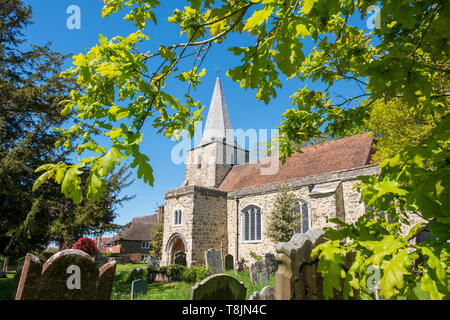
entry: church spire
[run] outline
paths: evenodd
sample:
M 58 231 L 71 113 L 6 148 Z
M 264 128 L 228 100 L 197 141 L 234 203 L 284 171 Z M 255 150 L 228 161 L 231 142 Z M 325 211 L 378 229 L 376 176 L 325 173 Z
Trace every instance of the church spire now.
M 227 144 L 234 145 L 234 137 L 229 117 L 224 95 L 222 89 L 221 83 L 219 77 L 217 77 L 215 86 L 210 105 L 202 138 L 198 146 L 201 146 L 207 144 L 214 141 L 219 141 Z

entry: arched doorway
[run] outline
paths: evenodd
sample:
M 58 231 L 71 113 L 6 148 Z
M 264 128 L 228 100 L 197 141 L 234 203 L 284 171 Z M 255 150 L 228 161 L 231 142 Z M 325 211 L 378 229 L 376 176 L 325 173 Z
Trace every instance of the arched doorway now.
M 167 243 L 166 250 L 168 264 L 173 264 L 174 262 L 174 256 L 176 252 L 181 251 L 185 252 L 186 251 L 186 247 L 184 238 L 179 234 L 175 232 L 169 239 Z

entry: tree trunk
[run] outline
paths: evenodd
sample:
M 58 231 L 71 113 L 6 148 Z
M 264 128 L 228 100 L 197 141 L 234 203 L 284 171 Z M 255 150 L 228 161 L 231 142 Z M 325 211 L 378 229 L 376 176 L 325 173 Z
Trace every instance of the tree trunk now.
M 6 256 L 4 260 L 4 261 L 2 269 L 3 272 L 7 272 L 8 270 L 8 262 L 9 258 Z

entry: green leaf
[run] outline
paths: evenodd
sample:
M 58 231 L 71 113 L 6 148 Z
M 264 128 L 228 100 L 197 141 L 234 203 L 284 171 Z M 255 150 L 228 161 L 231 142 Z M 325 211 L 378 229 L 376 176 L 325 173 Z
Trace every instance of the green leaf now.
M 84 167 L 84 165 L 82 162 L 81 164 L 70 166 L 66 172 L 63 180 L 61 186 L 61 190 L 67 198 L 71 198 L 74 203 L 77 204 L 81 203 L 83 196 L 81 188 L 81 181 L 80 176 L 82 172 L 80 169 Z
M 383 260 L 381 267 L 383 270 L 383 275 L 380 281 L 380 288 L 381 286 L 380 294 L 388 299 L 397 294 L 396 288 L 399 289 L 403 288 L 404 283 L 403 279 L 404 275 L 410 274 L 407 269 L 411 264 L 411 260 L 409 258 L 407 249 L 400 249 L 397 254 L 393 255 L 392 260 Z
M 430 295 L 431 299 L 436 300 L 442 300 L 445 296 L 445 295 L 439 292 L 437 286 L 436 282 L 430 277 L 428 273 L 425 273 L 421 278 L 421 288 L 422 290 Z
M 114 170 L 116 164 L 120 164 L 121 160 L 120 161 L 121 158 L 127 160 L 127 158 L 121 154 L 120 150 L 116 147 L 112 147 L 104 156 L 99 159 L 97 163 L 99 176 L 103 177 L 107 175 Z
M 268 19 L 273 12 L 274 11 L 274 7 L 265 7 L 264 9 L 260 10 L 256 10 L 250 18 L 246 21 L 245 25 L 244 30 L 252 30 L 258 26 L 260 26 L 264 21 Z
M 300 12 L 305 13 L 303 14 L 308 14 L 312 9 L 317 0 L 303 0 L 303 4 L 300 10 Z

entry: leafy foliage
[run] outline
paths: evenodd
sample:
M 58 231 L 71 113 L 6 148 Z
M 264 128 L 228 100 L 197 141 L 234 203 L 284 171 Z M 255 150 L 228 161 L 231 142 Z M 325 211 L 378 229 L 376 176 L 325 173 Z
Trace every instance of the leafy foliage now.
M 105 0 L 104 17 L 122 10 L 130 11 L 124 18 L 133 22 L 138 30 L 127 37 L 116 37 L 110 40 L 100 35 L 99 44 L 86 53 L 74 57 L 74 67 L 64 73 L 65 77 L 75 78 L 81 90 L 73 90 L 63 112 L 76 112 L 80 122 L 68 129 L 58 129 L 63 137 L 58 144 L 70 149 L 73 139 L 82 138 L 78 152 L 90 151 L 97 155 L 83 158 L 78 164 L 57 163 L 40 167 L 43 172 L 35 187 L 50 178 L 62 185 L 62 192 L 78 203 L 83 197 L 80 185 L 81 168 L 90 167 L 87 196 L 96 200 L 104 187 L 104 177 L 125 159 L 131 159 L 133 168 L 138 166 L 138 176 L 152 186 L 153 176 L 148 157 L 139 151 L 144 121 L 150 118 L 154 127 L 167 137 L 179 137 L 180 130 L 188 130 L 191 135 L 196 122 L 200 120 L 202 108 L 187 93 L 185 105 L 164 90 L 167 77 L 172 76 L 193 89 L 200 83 L 202 62 L 212 45 L 221 45 L 228 34 L 235 32 L 249 37 L 254 45 L 227 48 L 241 59 L 241 64 L 227 71 L 227 75 L 246 89 L 256 89 L 256 99 L 269 103 L 282 85 L 281 78 L 318 81 L 317 86 L 304 86 L 292 95 L 292 106 L 283 115 L 279 129 L 281 160 L 285 160 L 305 142 L 320 136 L 339 137 L 359 130 L 370 116 L 373 104 L 381 100 L 395 113 L 391 102 L 402 104 L 415 118 L 425 122 L 426 134 L 419 134 L 413 145 L 392 147 L 380 165 L 381 171 L 379 177 L 361 177 L 363 201 L 373 208 L 373 212 L 384 211 L 391 224 L 369 214 L 362 217 L 351 227 L 341 222 L 341 229 L 328 231 L 331 242 L 315 251 L 321 258 L 321 270 L 325 277 L 326 297 L 339 288 L 337 278 L 346 278 L 344 289 L 350 297 L 357 289 L 360 296 L 369 297 L 367 289 L 361 284 L 367 276 L 367 260 L 382 270 L 381 293 L 385 298 L 415 297 L 448 298 L 448 290 L 449 182 L 449 63 L 449 30 L 450 2 L 441 0 L 399 1 L 345 0 L 235 0 L 231 1 L 189 0 L 183 10 L 176 9 L 168 20 L 180 26 L 181 34 L 188 41 L 168 46 L 158 45 L 154 52 L 139 53 L 137 44 L 150 39 L 142 32 L 148 21 L 157 22 L 153 11 L 159 1 L 123 0 Z M 409 244 L 408 239 L 400 235 L 400 226 L 407 227 L 410 215 L 421 217 L 434 238 L 421 244 Z M 368 19 L 368 7 L 375 4 L 380 5 L 380 27 L 370 31 L 348 23 L 355 18 Z M 333 96 L 335 85 L 343 83 L 359 88 L 359 93 L 349 97 Z M 186 48 L 193 48 L 196 52 L 191 70 L 177 70 L 179 59 L 188 57 Z M 349 252 L 355 253 L 356 260 L 346 274 L 339 270 L 342 256 Z M 110 137 L 112 146 L 107 150 L 92 138 L 96 131 Z M 304 41 L 312 41 L 314 46 L 309 52 L 305 52 Z
M 212 274 L 211 270 L 209 266 L 190 266 L 183 271 L 182 277 L 183 281 L 192 284 L 194 284 L 201 281 Z
M 77 249 L 85 252 L 91 256 L 94 256 L 97 252 L 97 246 L 95 241 L 89 238 L 81 238 L 77 240 L 73 246 L 72 249 Z
M 270 238 L 274 242 L 288 242 L 294 234 L 299 228 L 299 216 L 294 214 L 296 206 L 295 201 L 295 196 L 287 185 L 284 185 L 280 190 L 276 198 L 274 208 L 270 214 L 269 223 L 266 230 L 266 236 Z
M 64 112 L 64 106 L 60 104 L 69 98 L 69 93 L 77 87 L 73 81 L 59 77 L 61 67 L 67 57 L 51 50 L 48 45 L 42 47 L 33 45 L 27 50 L 17 47 L 25 42 L 22 33 L 23 29 L 31 23 L 31 8 L 18 0 L 8 0 L 0 2 L 0 190 L 0 252 L 11 257 L 22 257 L 28 252 L 40 252 L 50 241 L 57 241 L 69 247 L 79 238 L 97 229 L 102 222 L 106 231 L 114 227 L 112 223 L 115 207 L 131 197 L 119 197 L 118 193 L 120 188 L 126 187 L 126 170 L 120 170 L 105 177 L 105 193 L 99 194 L 100 202 L 88 201 L 75 205 L 58 191 L 58 184 L 45 181 L 53 176 L 56 181 L 64 186 L 63 190 L 67 196 L 76 195 L 80 190 L 86 194 L 86 169 L 81 165 L 77 164 L 71 167 L 63 163 L 68 161 L 77 145 L 58 151 L 54 146 L 62 136 L 60 132 L 52 130 L 55 126 L 69 126 L 74 118 L 73 112 Z M 47 170 L 41 178 L 35 171 L 39 168 Z M 41 187 L 33 190 L 33 185 Z M 47 163 L 58 163 L 53 166 Z
M 159 216 L 157 224 L 153 227 L 151 228 L 150 233 L 151 237 L 149 254 L 152 256 L 156 257 L 161 260 L 162 252 L 163 241 L 164 225 L 164 216 L 163 212 L 160 212 L 160 216 Z

